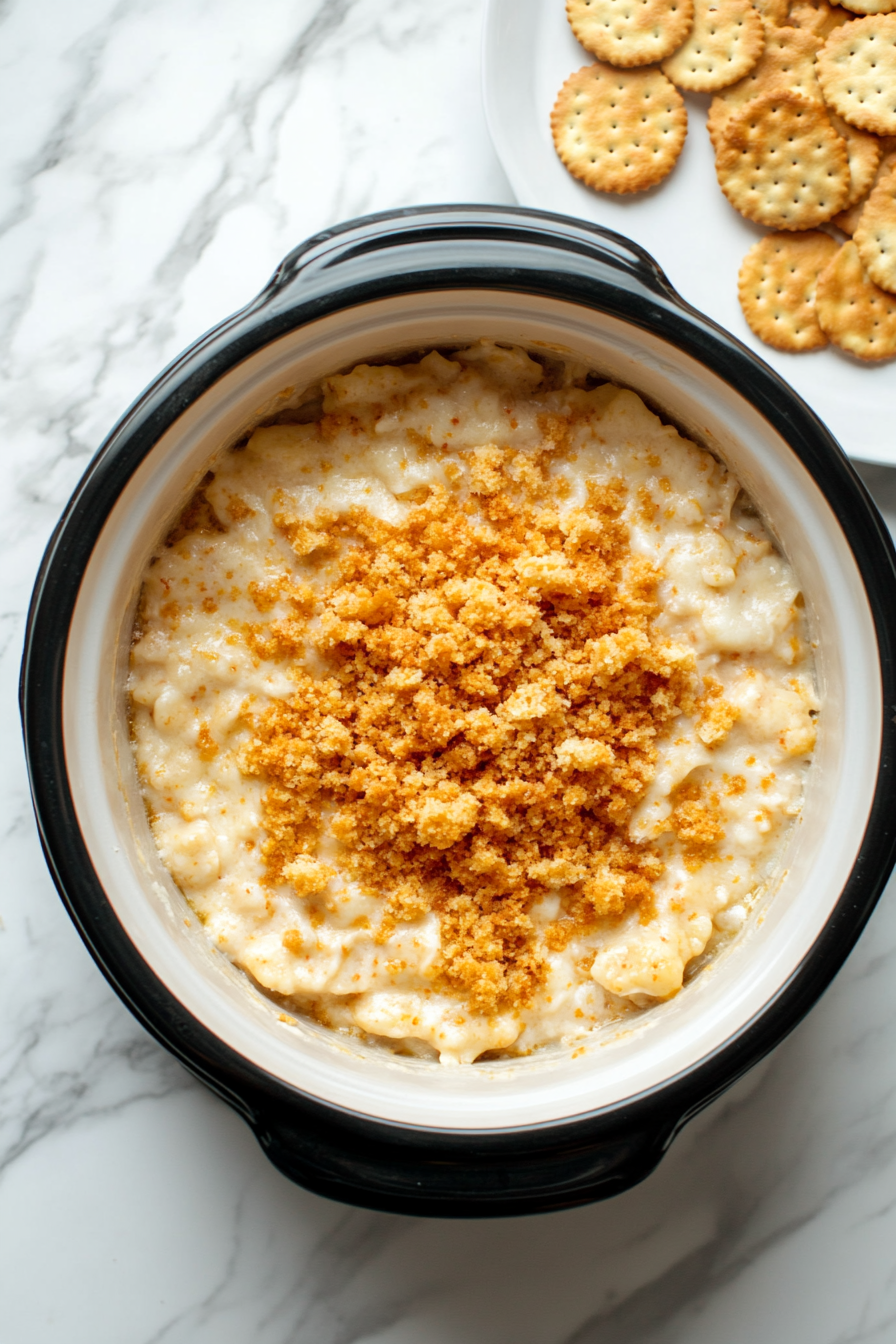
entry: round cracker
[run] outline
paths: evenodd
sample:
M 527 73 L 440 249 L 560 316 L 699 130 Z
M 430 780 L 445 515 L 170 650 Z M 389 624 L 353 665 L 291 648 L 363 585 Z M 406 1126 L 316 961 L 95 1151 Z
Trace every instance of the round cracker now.
M 715 97 L 710 106 L 707 124 L 713 146 L 718 151 L 721 136 L 730 117 L 748 103 L 766 93 L 779 89 L 791 89 L 814 101 L 823 103 L 822 93 L 815 74 L 816 55 L 822 45 L 820 37 L 811 32 L 788 27 L 778 27 L 765 23 L 765 46 L 760 59 L 747 75 Z
M 874 284 L 865 271 L 855 244 L 851 239 L 840 249 L 819 277 L 816 292 L 816 311 L 819 324 L 832 342 L 863 360 L 874 360 L 893 357 L 896 353 L 896 298 Z
M 896 168 L 882 178 L 871 192 L 853 236 L 854 241 L 866 271 L 873 282 L 891 294 L 896 294 Z
M 791 230 L 811 229 L 843 208 L 849 192 L 849 168 L 845 143 L 832 127 L 824 107 L 790 91 L 763 94 L 729 119 L 719 145 L 716 162 L 718 181 L 729 202 L 747 218 L 769 227 Z
M 834 216 L 831 222 L 845 233 L 851 236 L 854 234 L 871 191 L 877 183 L 892 169 L 896 168 L 896 151 L 883 154 L 876 173 L 875 178 L 866 194 L 845 210 Z M 878 140 L 879 145 L 884 145 L 884 141 Z
M 867 131 L 882 135 L 896 134 L 896 14 L 858 19 L 837 29 L 828 36 L 818 58 L 818 76 L 826 103 L 849 123 Z
M 765 31 L 761 20 L 750 0 L 695 0 L 695 16 L 692 30 L 682 46 L 662 64 L 663 71 L 679 88 L 697 92 L 714 92 L 730 85 L 745 76 L 755 65 L 761 55 L 765 42 Z
M 777 349 L 790 352 L 800 352 L 821 348 L 829 342 L 818 323 L 815 311 L 815 292 L 818 277 L 840 247 L 828 234 L 816 230 L 798 234 L 776 232 L 766 236 L 757 242 L 746 255 L 739 273 L 738 292 L 742 309 L 749 326 L 760 339 Z
M 842 6 L 853 14 L 864 16 L 886 14 L 896 11 L 896 0 L 837 0 Z
M 631 68 L 662 61 L 679 47 L 689 33 L 694 18 L 694 0 L 567 0 L 566 7 L 568 20 L 578 41 L 601 60 L 621 68 Z
M 787 25 L 809 31 L 824 40 L 834 29 L 852 20 L 853 16 L 838 4 L 832 5 L 826 0 L 794 0 L 789 9 L 786 21 Z
M 775 26 L 785 25 L 788 8 L 788 0 L 755 0 L 755 7 L 764 20 Z
M 860 219 L 864 206 L 867 201 L 867 196 L 863 196 L 860 200 L 833 216 L 830 222 L 847 235 L 853 235 Z
M 551 115 L 551 127 L 557 154 L 572 174 L 596 190 L 623 194 L 647 189 L 665 178 L 674 166 L 683 147 L 687 126 L 687 115 L 681 95 L 659 69 L 620 70 L 601 62 L 572 74 L 562 86 Z
M 835 113 L 829 111 L 828 115 L 835 130 L 845 140 L 850 172 L 850 190 L 846 205 L 847 209 L 869 193 L 875 178 L 881 159 L 881 143 L 878 138 L 851 126 Z

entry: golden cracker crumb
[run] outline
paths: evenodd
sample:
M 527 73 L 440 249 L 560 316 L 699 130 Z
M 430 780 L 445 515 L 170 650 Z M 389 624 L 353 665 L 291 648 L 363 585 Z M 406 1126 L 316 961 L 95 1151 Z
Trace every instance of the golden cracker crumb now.
M 549 947 L 633 908 L 650 918 L 654 883 L 664 866 L 654 851 L 627 838 L 628 817 L 656 771 L 656 740 L 671 719 L 694 704 L 694 659 L 653 634 L 658 571 L 630 552 L 623 481 L 591 489 L 587 508 L 562 513 L 537 453 L 527 474 L 509 454 L 487 449 L 471 462 L 480 489 L 471 506 L 449 490 L 433 489 L 394 526 L 357 507 L 340 514 L 336 577 L 321 587 L 312 613 L 313 643 L 326 662 L 326 675 L 309 675 L 300 664 L 311 626 L 288 636 L 247 629 L 243 637 L 267 658 L 288 661 L 296 692 L 252 717 L 256 738 L 243 754 L 242 769 L 266 780 L 264 857 L 268 880 L 318 892 L 324 884 L 313 856 L 325 824 L 344 847 L 338 863 L 345 874 L 382 902 L 376 941 L 386 942 L 398 924 L 434 911 L 441 925 L 441 955 L 432 982 L 462 996 L 474 1011 L 489 1013 L 525 1004 L 544 979 L 546 967 L 530 914 L 533 903 L 559 890 L 564 910 L 544 939 Z M 284 511 L 277 524 L 287 537 L 334 531 L 335 518 L 298 519 Z M 564 439 L 563 426 L 553 425 L 545 435 L 544 460 Z

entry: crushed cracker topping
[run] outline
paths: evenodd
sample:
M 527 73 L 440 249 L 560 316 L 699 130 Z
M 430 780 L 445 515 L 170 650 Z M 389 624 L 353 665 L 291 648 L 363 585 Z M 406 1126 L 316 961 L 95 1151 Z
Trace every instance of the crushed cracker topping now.
M 569 1043 L 681 990 L 687 970 L 736 930 L 773 878 L 782 842 L 799 811 L 818 710 L 797 582 L 725 466 L 656 417 L 634 393 L 597 381 L 584 367 L 483 340 L 447 358 L 435 351 L 397 365 L 362 365 L 305 390 L 303 405 L 219 457 L 146 571 L 134 631 L 129 684 L 136 765 L 158 853 L 212 942 L 288 1012 L 407 1054 L 462 1064 Z
M 442 949 L 436 979 L 485 1014 L 525 1004 L 545 978 L 544 958 L 535 946 L 529 909 L 550 890 L 565 892 L 564 914 L 547 932 L 548 947 L 634 907 L 650 908 L 653 883 L 664 867 L 656 851 L 628 839 L 628 818 L 655 772 L 657 738 L 671 719 L 694 706 L 694 659 L 655 632 L 657 570 L 631 552 L 622 513 L 628 496 L 624 482 L 590 486 L 587 507 L 562 513 L 545 468 L 559 435 L 554 424 L 554 442 L 520 474 L 506 452 L 492 446 L 470 454 L 471 487 L 480 505 L 471 512 L 446 489 L 434 489 L 399 526 L 382 522 L 360 508 L 303 522 L 281 512 L 275 520 L 301 557 L 309 555 L 309 536 L 318 547 L 339 548 L 338 575 L 304 617 L 246 634 L 261 657 L 294 660 L 295 693 L 254 717 L 256 740 L 244 753 L 242 768 L 267 780 L 264 854 L 270 883 L 292 881 L 301 896 L 312 890 L 305 874 L 330 813 L 329 829 L 343 844 L 340 861 L 353 880 L 382 899 L 381 941 L 401 922 L 435 910 L 442 926 Z M 327 675 L 311 674 L 301 662 L 308 644 L 327 660 Z

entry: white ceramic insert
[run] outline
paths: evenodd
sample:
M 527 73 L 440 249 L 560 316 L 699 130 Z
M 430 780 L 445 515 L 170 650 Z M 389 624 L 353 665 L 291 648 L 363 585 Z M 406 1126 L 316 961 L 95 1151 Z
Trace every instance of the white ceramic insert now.
M 488 1130 L 575 1117 L 652 1090 L 717 1051 L 776 996 L 805 958 L 841 894 L 862 840 L 876 782 L 882 727 L 878 646 L 863 581 L 835 516 L 815 482 L 775 430 L 743 396 L 680 349 L 611 317 L 551 298 L 479 290 L 454 290 L 384 299 L 344 310 L 285 335 L 232 369 L 185 411 L 133 475 L 107 520 L 84 576 L 70 631 L 64 682 L 64 745 L 72 792 L 86 845 L 109 902 L 141 956 L 187 1010 L 235 1051 L 301 1091 L 361 1114 L 417 1126 Z M 459 344 L 480 337 L 569 352 L 608 378 L 642 393 L 685 432 L 721 456 L 761 507 L 804 588 L 823 702 L 819 738 L 803 813 L 786 857 L 787 871 L 775 894 L 720 959 L 699 973 L 675 1000 L 657 1007 L 625 1033 L 597 1040 L 575 1058 L 558 1049 L 525 1060 L 457 1068 L 401 1059 L 341 1038 L 312 1023 L 283 1024 L 278 1009 L 209 944 L 157 855 L 144 812 L 128 738 L 125 685 L 127 655 L 140 574 L 212 460 L 268 414 L 286 388 L 291 398 L 325 374 L 400 350 Z

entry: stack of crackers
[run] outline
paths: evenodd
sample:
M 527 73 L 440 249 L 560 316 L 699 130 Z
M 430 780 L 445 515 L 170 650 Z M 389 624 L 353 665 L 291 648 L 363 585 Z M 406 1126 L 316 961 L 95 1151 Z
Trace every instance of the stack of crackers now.
M 831 342 L 865 361 L 896 356 L 896 0 L 566 0 L 567 16 L 579 42 L 598 59 L 569 77 L 559 94 L 550 119 L 557 153 L 572 174 L 596 190 L 625 194 L 653 187 L 671 172 L 684 144 L 688 118 L 680 91 L 714 94 L 707 117 L 719 184 L 728 201 L 748 219 L 774 230 L 753 246 L 740 269 L 739 296 L 748 323 L 760 338 L 781 351 L 807 351 Z

